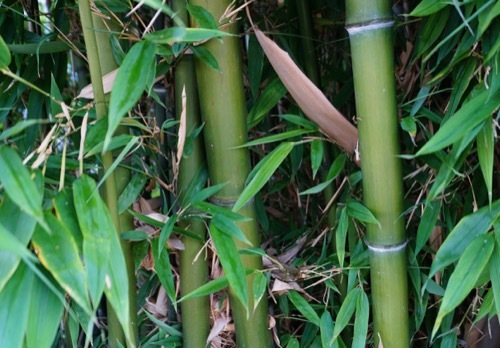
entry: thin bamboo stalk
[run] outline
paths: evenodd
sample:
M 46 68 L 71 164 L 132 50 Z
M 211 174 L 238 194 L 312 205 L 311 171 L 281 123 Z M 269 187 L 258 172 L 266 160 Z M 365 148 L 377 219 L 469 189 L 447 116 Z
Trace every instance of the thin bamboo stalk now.
M 78 1 L 88 59 L 97 117 L 99 120 L 107 116 L 107 106 L 108 96 L 104 92 L 102 81 L 102 76 L 115 69 L 116 65 L 109 42 L 109 36 L 101 18 L 92 14 L 89 0 Z M 121 325 L 112 308 L 108 302 L 108 322 L 109 336 L 108 340 L 111 347 L 117 347 L 126 343 L 130 346 L 137 346 L 137 331 L 136 290 L 134 264 L 129 243 L 122 241 L 122 247 L 127 265 L 127 271 L 129 283 L 130 331 L 132 335 L 132 341 L 126 342 Z M 111 215 L 116 230 L 120 233 L 132 229 L 133 225 L 132 217 L 128 214 L 118 215 L 118 195 L 125 188 L 131 173 L 125 168 L 117 168 L 107 179 L 104 184 L 104 198 Z M 113 162 L 113 156 L 111 152 L 103 152 L 102 159 L 104 172 L 108 171 Z
M 211 68 L 201 61 L 196 60 L 196 69 L 200 98 L 201 114 L 205 123 L 204 136 L 211 182 L 213 184 L 227 183 L 211 201 L 225 207 L 232 207 L 244 187 L 244 183 L 250 169 L 249 154 L 247 148 L 234 148 L 247 142 L 246 116 L 243 82 L 242 62 L 239 41 L 238 37 L 225 37 L 221 40 L 210 40 L 205 46 L 215 57 L 222 71 L 218 72 Z M 255 348 L 272 346 L 268 328 L 267 303 L 264 299 L 248 317 L 245 309 L 231 290 L 230 297 L 233 316 L 235 322 L 237 343 L 239 347 L 248 347 Z M 256 247 L 260 246 L 257 222 L 254 204 L 250 202 L 237 213 L 251 218 L 251 221 L 237 224 L 249 240 Z M 192 4 L 202 6 L 212 14 L 217 21 L 222 15 L 230 4 L 231 0 L 194 0 Z M 262 258 L 242 254 L 241 258 L 245 268 L 256 269 L 262 269 Z M 232 23 L 224 29 L 233 33 L 237 33 L 237 27 Z M 252 299 L 252 278 L 248 277 L 249 298 Z M 239 241 L 235 240 L 238 248 L 249 247 Z M 221 23 L 229 24 L 227 19 Z M 249 308 L 254 308 L 251 302 Z
M 191 54 L 186 54 L 177 62 L 175 70 L 175 90 L 176 118 L 180 121 L 182 112 L 186 114 L 186 127 L 187 133 L 201 125 L 199 111 L 194 60 Z M 205 347 L 210 328 L 209 298 L 205 296 L 181 302 L 183 337 L 183 347 L 188 348 Z M 188 237 L 183 238 L 184 249 L 180 254 L 180 265 L 181 295 L 184 296 L 206 283 L 208 279 L 208 266 L 204 254 L 199 252 L 205 247 L 202 241 Z M 205 161 L 205 155 L 202 148 L 202 139 L 198 136 L 193 141 L 191 154 L 186 158 L 181 159 L 179 167 L 178 188 L 180 200 L 182 201 L 186 190 Z M 206 235 L 206 227 L 202 221 L 194 220 L 180 224 L 183 228 L 187 228 L 205 241 Z M 174 0 L 173 9 L 184 23 L 188 23 L 188 15 L 184 8 L 186 3 L 182 0 Z M 185 92 L 186 101 L 183 106 L 182 98 Z
M 391 347 L 409 347 L 408 302 L 406 266 L 406 237 L 402 215 L 403 199 L 402 177 L 399 160 L 397 107 L 394 73 L 392 28 L 393 24 L 392 15 L 389 1 L 381 0 L 367 2 L 360 0 L 346 0 L 347 19 L 346 24 L 350 37 L 359 134 L 359 145 L 363 176 L 364 202 L 379 221 L 380 225 L 368 224 L 366 240 L 370 253 L 372 301 L 376 346 Z

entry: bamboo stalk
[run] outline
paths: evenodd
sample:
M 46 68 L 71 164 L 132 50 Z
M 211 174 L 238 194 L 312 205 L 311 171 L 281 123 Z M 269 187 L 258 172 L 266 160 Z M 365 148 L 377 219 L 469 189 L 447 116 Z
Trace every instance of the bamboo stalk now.
M 102 76 L 117 68 L 109 42 L 109 34 L 102 22 L 102 18 L 92 14 L 90 1 L 78 1 L 88 59 L 94 97 L 97 119 L 107 118 L 107 106 L 108 96 L 104 92 L 102 81 Z M 113 348 L 125 343 L 129 346 L 137 346 L 137 321 L 134 262 L 129 244 L 122 240 L 122 247 L 127 265 L 127 271 L 129 282 L 130 332 L 132 333 L 131 342 L 125 339 L 120 323 L 109 302 L 107 307 L 108 313 L 109 345 Z M 118 233 L 133 229 L 132 217 L 127 214 L 118 215 L 118 194 L 125 188 L 131 173 L 125 168 L 117 168 L 107 179 L 104 184 L 104 198 L 111 215 L 115 227 Z M 102 158 L 104 173 L 108 171 L 113 162 L 113 154 L 108 151 L 102 154 Z
M 207 154 L 209 171 L 212 184 L 227 183 L 215 196 L 211 202 L 227 207 L 232 207 L 244 187 L 244 183 L 250 169 L 249 153 L 246 148 L 234 148 L 245 143 L 247 139 L 245 101 L 244 96 L 241 51 L 238 37 L 225 37 L 221 40 L 212 40 L 204 45 L 215 57 L 222 71 L 218 72 L 211 68 L 202 61 L 196 60 L 196 69 L 200 98 L 201 114 L 205 124 L 204 131 L 205 147 Z M 247 347 L 254 348 L 271 346 L 270 334 L 268 329 L 267 302 L 262 299 L 254 312 L 250 313 L 248 317 L 245 309 L 232 291 L 230 291 L 231 306 L 236 328 L 236 335 L 238 347 Z M 250 221 L 237 224 L 255 248 L 260 246 L 259 234 L 254 204 L 251 202 L 237 212 L 252 219 Z M 217 21 L 222 15 L 231 2 L 230 0 L 194 0 L 191 4 L 202 6 L 212 14 Z M 262 269 L 262 258 L 243 254 L 241 258 L 245 268 L 256 269 Z M 252 289 L 253 277 L 247 277 L 250 299 L 252 299 Z M 237 34 L 237 28 L 233 22 L 224 29 Z M 240 241 L 234 240 L 238 248 L 249 247 Z M 227 19 L 220 24 L 229 24 Z M 253 303 L 248 304 L 253 309 Z
M 368 224 L 366 239 L 370 254 L 372 299 L 376 346 L 401 348 L 409 346 L 408 304 L 406 265 L 406 237 L 402 215 L 403 199 L 402 177 L 399 160 L 397 107 L 394 74 L 392 29 L 393 24 L 390 1 L 382 0 L 368 2 L 359 0 L 346 0 L 346 23 L 350 38 L 359 134 L 359 141 L 363 178 L 364 202 L 378 220 L 381 225 Z
M 186 127 L 187 133 L 201 125 L 199 111 L 194 60 L 191 54 L 186 54 L 177 62 L 175 70 L 175 88 L 176 118 L 180 121 L 182 112 L 186 114 Z M 181 305 L 183 336 L 183 347 L 188 348 L 205 347 L 210 329 L 210 317 L 208 296 L 183 301 Z M 199 252 L 205 247 L 202 241 L 188 237 L 183 237 L 184 249 L 180 254 L 180 265 L 181 295 L 184 296 L 207 282 L 208 278 L 208 266 L 204 254 Z M 178 188 L 180 200 L 183 200 L 184 194 L 195 175 L 202 167 L 205 160 L 205 156 L 202 147 L 202 139 L 198 136 L 193 141 L 191 154 L 186 158 L 181 159 L 179 167 Z M 181 223 L 181 227 L 188 229 L 205 240 L 206 236 L 206 227 L 202 221 L 193 220 Z M 184 23 L 188 23 L 188 15 L 184 8 L 186 3 L 182 0 L 174 0 L 173 9 Z M 184 105 L 182 99 L 184 91 L 186 99 Z

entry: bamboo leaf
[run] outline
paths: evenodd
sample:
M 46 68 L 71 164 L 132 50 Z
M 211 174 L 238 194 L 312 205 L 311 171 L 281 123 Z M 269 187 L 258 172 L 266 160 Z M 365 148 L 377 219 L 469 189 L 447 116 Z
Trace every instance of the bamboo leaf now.
M 333 333 L 334 323 L 330 314 L 327 310 L 322 314 L 320 322 L 320 330 L 322 346 L 324 348 L 329 348 L 333 347 L 333 342 L 332 344 L 333 337 Z
M 266 291 L 268 283 L 268 278 L 264 273 L 260 272 L 255 275 L 255 276 L 253 280 L 253 286 L 252 284 L 253 294 L 253 303 L 254 307 L 253 310 L 255 310 L 266 293 Z
M 132 341 L 133 343 L 130 318 L 129 284 L 127 272 L 127 267 L 125 258 L 118 234 L 114 228 L 109 231 L 109 239 L 110 253 L 106 269 L 104 293 L 106 294 L 106 298 L 111 305 L 121 325 L 129 346 Z M 113 227 L 107 208 L 105 215 Z
M 231 220 L 236 221 L 251 221 L 252 219 L 239 214 L 220 206 L 215 205 L 207 202 L 198 202 L 193 205 L 193 207 L 213 216 L 218 215 L 222 215 Z
M 254 127 L 262 121 L 262 120 L 288 91 L 279 78 L 276 78 L 269 82 L 250 110 L 247 118 L 248 130 Z
M 434 337 L 442 322 L 444 317 L 460 304 L 470 292 L 480 275 L 482 270 L 487 265 L 494 248 L 494 238 L 493 234 L 486 234 L 478 237 L 470 243 L 460 258 L 454 271 L 450 277 L 434 326 L 432 333 L 432 337 Z
M 0 206 L 0 221 L 6 233 L 13 238 L 16 238 L 17 242 L 26 247 L 31 237 L 37 222 L 29 215 L 21 210 L 8 196 L 4 196 L 3 200 Z M 15 271 L 19 263 L 22 254 L 10 252 L 6 250 L 0 250 L 0 291 Z M 2 243 L 6 243 L 2 237 Z
M 366 346 L 366 340 L 368 328 L 369 320 L 369 303 L 367 295 L 364 291 L 360 291 L 356 304 L 356 311 L 354 325 L 354 335 L 352 345 L 353 348 L 362 348 Z
M 90 311 L 91 306 L 87 295 L 87 285 L 84 268 L 80 258 L 77 246 L 70 232 L 51 214 L 47 212 L 45 219 L 50 228 L 51 233 L 49 234 L 38 226 L 33 234 L 32 241 L 40 261 L 51 273 L 60 285 L 84 310 Z
M 148 84 L 148 77 L 155 61 L 155 53 L 156 45 L 148 40 L 143 40 L 133 46 L 126 56 L 118 72 L 111 92 L 109 109 L 108 126 L 103 150 L 107 150 L 113 134 L 122 119 L 125 115 L 137 102 Z
M 11 62 L 11 56 L 10 51 L 2 36 L 0 34 L 0 69 L 8 69 L 9 66 Z
M 276 134 L 269 136 L 250 141 L 240 146 L 234 148 L 240 148 L 253 146 L 265 144 L 279 141 L 299 136 L 305 134 L 313 132 L 315 130 L 305 129 L 294 129 L 296 130 L 287 131 L 282 133 Z
M 490 277 L 492 286 L 492 290 L 494 297 L 495 307 L 497 315 L 500 314 L 500 230 L 495 229 L 495 245 L 490 262 L 489 267 Z
M 310 322 L 320 327 L 320 319 L 318 315 L 307 301 L 296 291 L 292 290 L 287 293 L 290 300 L 301 314 Z
M 163 330 L 170 335 L 182 337 L 182 333 L 174 328 L 168 325 L 164 322 L 160 320 L 153 315 L 151 314 L 147 311 L 145 311 L 146 314 L 151 321 L 157 326 Z
M 227 278 L 225 275 L 208 282 L 195 290 L 194 290 L 180 299 L 178 303 L 186 300 L 200 297 L 207 296 L 216 292 L 220 291 L 230 285 Z
M 479 133 L 477 137 L 477 150 L 481 169 L 486 186 L 488 194 L 489 203 L 491 204 L 492 200 L 493 182 L 493 175 L 494 153 L 494 133 L 493 118 L 488 118 Z
M 498 100 L 500 97 L 500 90 L 490 96 L 489 91 L 485 89 L 474 97 L 468 100 L 439 130 L 415 155 L 418 156 L 435 152 L 458 141 L 469 133 L 489 116 L 494 110 L 498 108 Z
M 232 289 L 248 313 L 248 292 L 245 271 L 236 246 L 232 238 L 223 233 L 212 223 L 210 226 L 210 234 L 211 236 L 224 271 Z
M 133 0 L 137 2 L 143 3 L 149 7 L 156 10 L 160 10 L 164 13 L 171 17 L 177 26 L 179 26 L 184 27 L 185 25 L 180 18 L 176 14 L 164 1 L 158 0 Z
M 4 189 L 14 203 L 18 205 L 20 209 L 24 211 L 31 216 L 42 226 L 48 230 L 47 226 L 43 219 L 42 202 L 42 195 L 28 171 L 24 166 L 18 154 L 11 148 L 4 146 L 0 146 L 0 181 L 3 185 Z
M 416 256 L 426 243 L 428 240 L 436 224 L 437 219 L 439 215 L 440 209 L 440 200 L 436 200 L 426 204 L 426 206 L 422 215 L 420 223 L 418 227 L 417 234 L 415 252 Z
M 333 333 L 332 342 L 335 342 L 344 328 L 346 327 L 355 311 L 357 305 L 357 301 L 360 295 L 361 289 L 357 287 L 353 289 L 348 293 L 341 306 L 337 316 Z
M 496 200 L 491 206 L 486 206 L 469 215 L 462 218 L 455 226 L 439 249 L 432 264 L 429 274 L 429 279 L 437 272 L 458 259 L 473 240 L 479 236 L 485 234 L 491 227 L 498 218 L 500 214 L 500 200 Z
M 410 16 L 420 17 L 427 16 L 436 12 L 437 12 L 449 4 L 449 0 L 422 0 L 409 15 Z
M 350 154 L 354 153 L 358 139 L 358 134 L 357 129 L 344 118 L 331 104 L 324 95 L 306 76 L 295 64 L 288 54 L 256 28 L 254 28 L 256 36 L 271 64 L 285 86 L 306 116 L 318 124 L 321 130 L 335 141 Z
M 201 28 L 194 28 L 174 27 L 169 28 L 158 31 L 149 33 L 145 36 L 146 39 L 159 44 L 171 44 L 177 42 L 188 42 L 190 43 L 208 40 L 224 36 L 234 36 L 234 34 L 218 30 Z
M 131 138 L 130 139 L 126 146 L 121 150 L 119 155 L 114 160 L 110 167 L 107 169 L 97 185 L 96 190 L 100 188 L 100 187 L 113 172 L 123 159 L 129 152 L 132 147 L 138 142 L 139 138 L 135 136 Z
M 109 259 L 111 252 L 111 234 L 116 232 L 107 208 L 100 196 L 94 193 L 96 189 L 96 183 L 89 177 L 84 175 L 73 183 L 74 198 L 74 202 L 80 227 L 83 237 L 83 255 L 88 286 L 92 302 L 95 307 L 98 304 L 103 292 L 105 279 L 109 263 Z
M 29 315 L 26 336 L 26 340 L 27 348 L 51 347 L 56 336 L 63 312 L 63 305 L 58 297 L 39 279 L 35 276 L 32 288 Z
M 174 215 L 170 216 L 165 224 L 162 228 L 159 237 L 157 252 L 158 257 L 160 257 L 167 241 L 169 238 L 177 221 L 178 215 L 176 214 L 172 214 Z
M 349 216 L 363 222 L 374 224 L 378 225 L 380 228 L 380 224 L 378 221 L 368 208 L 367 208 L 359 202 L 353 200 L 349 200 L 347 203 L 347 212 Z
M 185 199 L 189 199 L 189 203 L 193 204 L 205 201 L 207 199 L 221 190 L 226 184 L 227 183 L 220 183 L 222 184 L 213 185 L 211 186 L 194 193 L 193 195 L 188 198 L 187 194 Z
M 337 228 L 335 232 L 336 244 L 336 250 L 340 265 L 341 269 L 344 265 L 345 249 L 345 245 L 347 236 L 348 224 L 348 216 L 346 207 L 345 206 L 341 208 L 339 220 Z
M 235 238 L 251 246 L 252 244 L 246 237 L 244 234 L 234 221 L 227 217 L 221 214 L 215 214 L 210 222 L 216 226 L 218 230 L 230 237 Z
M 219 72 L 221 72 L 220 66 L 219 65 L 217 61 L 211 52 L 204 46 L 200 45 L 201 46 L 192 46 L 191 49 L 196 57 L 205 63 L 206 65 Z
M 347 156 L 344 154 L 340 154 L 335 160 L 332 164 L 327 175 L 327 179 L 326 181 L 315 186 L 307 190 L 300 193 L 300 195 L 313 194 L 323 191 L 327 187 L 332 183 L 341 172 L 344 168 Z
M 323 160 L 323 151 L 324 149 L 323 142 L 319 140 L 313 140 L 311 143 L 311 167 L 313 174 L 313 179 L 315 178 Z
M 200 6 L 194 5 L 187 3 L 186 8 L 192 18 L 194 18 L 201 28 L 214 29 L 214 30 L 218 29 L 218 25 L 216 21 L 210 12 L 209 12 L 204 8 Z
M 30 304 L 30 300 L 32 292 L 33 276 L 33 272 L 23 263 L 21 263 L 9 281 L 0 293 L 0 327 L 0 347 L 23 347 L 24 336 L 27 327 Z
M 121 194 L 118 200 L 118 210 L 120 215 L 127 210 L 129 206 L 130 207 L 140 194 L 145 185 L 147 181 L 147 176 L 141 173 L 136 173 L 131 179 Z
M 290 142 L 282 143 L 262 160 L 263 164 L 259 171 L 256 174 L 240 195 L 233 208 L 234 213 L 235 212 L 242 208 L 267 182 L 275 171 L 278 168 L 294 147 L 294 144 Z
M 3 141 L 20 133 L 26 129 L 33 126 L 41 124 L 46 124 L 50 122 L 51 121 L 40 119 L 34 119 L 30 120 L 25 120 L 17 122 L 17 123 L 3 131 L 0 135 L 0 141 Z

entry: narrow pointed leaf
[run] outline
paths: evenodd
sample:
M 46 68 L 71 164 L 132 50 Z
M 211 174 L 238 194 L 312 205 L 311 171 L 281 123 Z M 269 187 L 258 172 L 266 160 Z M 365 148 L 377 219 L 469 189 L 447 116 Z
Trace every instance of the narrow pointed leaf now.
M 264 273 L 260 272 L 255 275 L 255 276 L 253 280 L 253 303 L 254 307 L 253 309 L 255 310 L 266 293 L 267 286 L 268 284 L 268 279 Z
M 345 248 L 348 226 L 348 219 L 347 210 L 345 206 L 341 208 L 340 216 L 337 228 L 335 233 L 336 243 L 336 250 L 339 262 L 341 268 L 344 266 Z
M 218 230 L 230 237 L 235 238 L 251 246 L 252 244 L 247 238 L 235 222 L 229 218 L 221 214 L 215 214 L 210 222 L 216 226 Z
M 273 41 L 268 38 L 259 30 L 254 28 L 258 40 L 271 64 L 285 86 L 306 116 L 318 124 L 321 130 L 335 141 L 350 154 L 353 154 L 357 144 L 358 138 L 358 134 L 357 129 L 344 118 L 341 113 L 337 111 L 324 95 L 306 76 L 295 64 L 288 54 L 276 45 Z
M 134 45 L 127 54 L 117 74 L 110 99 L 108 125 L 108 129 L 106 134 L 104 150 L 107 149 L 113 134 L 122 119 L 125 115 L 137 102 L 148 84 L 148 77 L 155 61 L 155 53 L 156 45 L 150 41 L 144 40 Z
M 496 313 L 500 313 L 500 231 L 496 230 L 495 233 L 495 245 L 490 262 L 489 267 L 490 276 L 494 298 Z
M 86 275 L 90 294 L 94 307 L 98 304 L 103 292 L 105 279 L 107 272 L 111 250 L 110 239 L 111 234 L 116 232 L 107 208 L 99 195 L 94 193 L 96 189 L 96 183 L 89 177 L 84 175 L 76 181 L 73 186 L 74 194 L 74 203 L 83 237 L 83 253 Z
M 352 345 L 353 348 L 364 348 L 366 345 L 366 339 L 368 330 L 369 318 L 369 303 L 368 298 L 365 292 L 361 291 L 359 294 L 356 304 L 356 309 L 354 325 L 354 335 Z
M 161 256 L 162 252 L 165 247 L 165 245 L 170 236 L 172 232 L 178 217 L 178 214 L 174 214 L 170 217 L 169 217 L 167 221 L 163 227 L 162 227 L 159 238 L 157 250 L 157 256 Z
M 440 200 L 436 200 L 426 204 L 420 223 L 418 227 L 415 251 L 415 256 L 421 250 L 429 238 L 436 224 L 437 219 L 439 215 L 440 209 Z
M 487 264 L 494 249 L 494 237 L 492 233 L 480 236 L 473 240 L 463 253 L 458 262 L 456 267 L 449 280 L 446 289 L 434 326 L 432 333 L 432 337 L 434 337 L 442 322 L 445 316 L 457 307 L 467 296 L 474 286 L 484 268 Z
M 323 151 L 324 149 L 323 142 L 319 140 L 313 140 L 311 143 L 311 164 L 313 175 L 313 179 L 315 178 L 323 160 Z
M 70 232 L 51 214 L 46 214 L 45 218 L 51 230 L 50 234 L 38 226 L 35 230 L 32 240 L 39 259 L 44 266 L 48 269 L 63 289 L 83 308 L 89 311 L 91 307 L 87 295 L 87 283 L 85 279 L 85 272 L 80 257 L 77 246 Z
M 373 214 L 371 213 L 369 209 L 359 202 L 353 200 L 349 200 L 347 203 L 347 209 L 348 215 L 360 221 L 368 223 L 375 224 L 380 226 L 380 224 Z
M 477 137 L 477 150 L 481 169 L 488 193 L 489 204 L 491 204 L 492 200 L 493 193 L 493 175 L 494 153 L 494 133 L 493 118 L 488 118 L 482 128 Z
M 232 238 L 223 233 L 212 223 L 210 226 L 210 234 L 214 243 L 218 255 L 224 271 L 232 289 L 248 313 L 248 298 L 249 300 L 245 271 L 236 246 Z
M 307 301 L 296 291 L 292 290 L 287 293 L 290 300 L 301 314 L 310 322 L 320 327 L 320 319 L 318 315 Z
M 11 56 L 10 51 L 7 45 L 1 35 L 0 36 L 0 69 L 6 69 L 9 67 L 11 60 Z
M 248 128 L 250 129 L 259 124 L 262 120 L 280 100 L 286 94 L 287 90 L 279 78 L 276 78 L 270 82 L 269 82 L 250 110 L 247 118 Z
M 355 288 L 349 292 L 343 302 L 336 318 L 332 342 L 336 341 L 340 334 L 348 324 L 356 308 L 358 297 L 360 296 L 361 288 Z
M 240 195 L 233 208 L 235 212 L 242 208 L 252 197 L 259 192 L 261 188 L 265 185 L 277 168 L 278 168 L 294 147 L 294 144 L 290 142 L 286 142 L 280 144 L 274 151 L 269 154 L 262 160 L 263 164 L 259 171 L 256 174 Z
M 233 36 L 233 34 L 218 30 L 201 28 L 192 28 L 174 27 L 169 28 L 147 34 L 145 38 L 154 42 L 164 44 L 171 44 L 177 42 L 188 42 L 190 43 L 202 41 L 224 36 Z
M 322 346 L 324 348 L 329 348 L 333 347 L 333 342 L 332 344 L 333 337 L 333 333 L 334 323 L 332 318 L 329 312 L 325 311 L 322 315 L 321 317 L 320 324 L 320 330 Z

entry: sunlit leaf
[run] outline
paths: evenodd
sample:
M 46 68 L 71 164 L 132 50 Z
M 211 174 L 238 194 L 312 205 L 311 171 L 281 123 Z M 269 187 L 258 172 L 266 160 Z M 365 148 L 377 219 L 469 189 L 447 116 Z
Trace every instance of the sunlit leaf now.
M 110 99 L 108 123 L 108 127 L 105 139 L 104 149 L 107 150 L 114 132 L 125 115 L 137 102 L 144 91 L 148 83 L 148 77 L 155 61 L 155 54 L 156 44 L 147 40 L 143 40 L 133 46 L 126 56 L 119 70 L 114 83 Z
M 265 157 L 262 161 L 264 163 L 260 169 L 253 178 L 240 195 L 233 208 L 235 212 L 242 208 L 267 182 L 275 171 L 278 168 L 294 147 L 294 144 L 290 142 L 283 142 L 276 149 Z
M 487 232 L 498 218 L 500 214 L 500 200 L 496 200 L 491 206 L 486 206 L 469 215 L 462 218 L 455 226 L 439 249 L 432 264 L 429 274 L 429 279 L 438 271 L 457 260 L 461 256 L 464 251 L 475 238 Z
M 84 268 L 82 264 L 76 243 L 71 234 L 52 214 L 48 213 L 45 218 L 51 231 L 50 234 L 37 226 L 33 235 L 32 241 L 41 263 L 48 269 L 60 285 L 81 307 L 89 311 L 91 307 L 87 295 L 87 285 Z
M 110 238 L 112 233 L 116 233 L 114 226 L 106 206 L 99 195 L 95 194 L 96 184 L 90 177 L 83 175 L 73 184 L 74 198 L 74 203 L 83 237 L 83 252 L 87 281 L 93 305 L 97 305 L 102 295 L 103 289 L 111 252 Z
M 290 300 L 301 314 L 310 322 L 320 327 L 320 319 L 317 313 L 307 301 L 296 291 L 292 290 L 287 293 Z
M 441 324 L 443 318 L 460 304 L 467 296 L 474 286 L 481 273 L 481 270 L 487 265 L 494 248 L 494 238 L 493 234 L 486 234 L 478 237 L 469 244 L 461 256 L 455 269 L 449 279 L 446 289 L 434 326 L 432 333 L 432 337 L 434 337 Z

